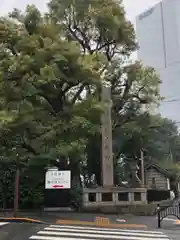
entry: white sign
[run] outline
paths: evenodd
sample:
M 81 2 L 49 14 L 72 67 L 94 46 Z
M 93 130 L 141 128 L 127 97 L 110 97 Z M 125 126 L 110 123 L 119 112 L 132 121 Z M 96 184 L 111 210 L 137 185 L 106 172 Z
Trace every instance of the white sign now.
M 45 181 L 45 189 L 70 189 L 71 187 L 71 171 L 63 171 L 53 170 L 49 170 L 46 172 Z

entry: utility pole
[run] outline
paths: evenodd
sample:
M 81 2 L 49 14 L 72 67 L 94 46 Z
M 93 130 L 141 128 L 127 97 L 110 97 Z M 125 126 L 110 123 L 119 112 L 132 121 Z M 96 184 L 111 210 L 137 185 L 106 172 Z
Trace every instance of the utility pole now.
M 144 153 L 142 149 L 140 152 L 141 167 L 141 179 L 142 187 L 146 186 L 145 185 L 145 179 L 144 166 Z
M 16 157 L 17 155 L 16 164 L 16 170 L 15 181 L 14 196 L 14 217 L 17 217 L 19 205 L 19 180 L 20 176 L 19 161 L 19 155 L 17 152 Z

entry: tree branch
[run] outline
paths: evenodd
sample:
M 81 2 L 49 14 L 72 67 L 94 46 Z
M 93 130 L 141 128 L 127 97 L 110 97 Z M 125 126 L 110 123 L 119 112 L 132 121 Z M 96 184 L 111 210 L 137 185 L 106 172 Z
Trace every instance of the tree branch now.
M 79 88 L 79 89 L 74 96 L 71 102 L 71 104 L 75 104 L 76 100 L 77 100 L 84 89 L 85 88 L 85 84 L 82 84 Z

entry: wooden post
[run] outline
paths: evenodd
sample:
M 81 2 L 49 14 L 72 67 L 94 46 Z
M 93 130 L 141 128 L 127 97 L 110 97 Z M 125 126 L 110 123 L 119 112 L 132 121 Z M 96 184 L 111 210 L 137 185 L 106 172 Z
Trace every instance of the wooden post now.
M 16 170 L 15 183 L 14 198 L 14 217 L 17 217 L 19 205 L 19 182 L 20 172 L 18 166 Z
M 20 164 L 19 159 L 19 155 L 20 154 L 16 153 L 16 171 L 15 180 L 14 195 L 14 217 L 17 217 L 19 206 L 19 184 L 20 174 L 20 170 L 19 166 Z

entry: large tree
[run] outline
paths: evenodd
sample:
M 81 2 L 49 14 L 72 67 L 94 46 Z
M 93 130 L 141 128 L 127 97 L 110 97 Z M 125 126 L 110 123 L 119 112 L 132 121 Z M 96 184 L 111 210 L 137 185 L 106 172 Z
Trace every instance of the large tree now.
M 85 158 L 84 150 L 88 135 L 93 134 L 96 130 L 96 123 L 93 116 L 99 115 L 101 111 L 101 106 L 98 98 L 86 94 L 83 90 L 90 88 L 97 88 L 101 83 L 98 70 L 103 64 L 100 60 L 101 56 L 82 55 L 79 45 L 74 41 L 69 41 L 63 38 L 62 27 L 56 24 L 52 17 L 46 15 L 44 16 L 33 6 L 27 6 L 26 12 L 22 13 L 16 9 L 10 14 L 10 18 L 0 18 L 0 106 L 1 126 L 0 130 L 1 138 L 1 154 L 10 158 L 13 148 L 22 157 L 26 156 L 26 159 L 45 159 L 42 163 L 41 169 L 48 163 L 47 159 L 60 159 L 61 166 L 65 167 L 69 161 L 72 170 L 79 171 L 79 162 Z M 75 175 L 80 175 L 76 171 Z
M 69 158 L 71 169 L 78 175 L 80 161 L 86 161 L 85 149 L 87 149 L 89 172 L 96 171 L 100 176 L 100 169 L 96 166 L 100 164 L 100 115 L 102 108 L 100 101 L 101 86 L 103 81 L 111 83 L 113 107 L 112 112 L 114 130 L 128 121 L 145 105 L 151 103 L 157 103 L 159 99 L 159 79 L 154 70 L 150 68 L 144 68 L 140 62 L 130 62 L 130 54 L 137 49 L 134 30 L 132 24 L 126 19 L 124 9 L 121 1 L 105 0 L 96 1 L 92 0 L 84 1 L 60 1 L 52 0 L 49 4 L 49 13 L 43 15 L 33 6 L 28 6 L 24 14 L 16 9 L 10 14 L 10 18 L 1 18 L 0 25 L 0 66 L 1 128 L 1 152 L 10 157 L 11 151 L 15 147 L 20 156 L 26 156 L 26 160 L 30 166 L 29 159 L 34 159 L 36 164 L 43 162 L 36 159 L 59 159 L 63 167 Z M 42 164 L 47 165 L 47 160 Z
M 86 155 L 84 152 L 89 135 L 94 134 L 99 128 L 99 118 L 102 108 L 98 98 L 97 97 L 86 94 L 86 89 L 97 89 L 101 84 L 99 69 L 104 66 L 100 55 L 82 55 L 81 49 L 76 41 L 70 41 L 63 37 L 64 31 L 61 25 L 57 25 L 52 16 L 46 15 L 42 15 L 35 6 L 27 6 L 26 11 L 22 12 L 16 9 L 9 15 L 9 18 L 0 18 L 0 119 L 0 139 L 1 146 L 0 151 L 3 158 L 0 159 L 1 171 L 5 174 L 1 174 L 0 194 L 4 204 L 9 206 L 13 203 L 7 203 L 8 199 L 12 201 L 12 188 L 14 180 L 14 174 L 17 167 L 21 169 L 21 177 L 23 184 L 20 189 L 25 203 L 21 203 L 29 206 L 35 201 L 33 196 L 36 191 L 35 199 L 42 196 L 42 190 L 44 178 L 44 166 L 57 164 L 61 169 L 69 167 L 72 171 L 72 175 L 76 180 L 79 175 L 81 162 L 86 161 Z M 4 185 L 10 195 L 4 195 Z
M 65 1 L 59 0 L 51 0 L 49 5 L 50 13 L 57 25 L 58 25 L 63 29 L 64 37 L 69 41 L 75 41 L 81 49 L 82 56 L 90 56 L 95 57 L 100 55 L 103 65 L 98 68 L 102 80 L 111 84 L 113 108 L 112 106 L 113 130 L 121 126 L 128 121 L 145 105 L 154 103 L 155 105 L 159 100 L 159 87 L 160 81 L 153 68 L 144 68 L 140 62 L 131 62 L 130 57 L 131 53 L 136 50 L 138 46 L 136 40 L 135 33 L 132 25 L 126 18 L 122 1 L 112 0 L 103 0 L 97 1 L 91 0 L 85 1 L 81 0 L 79 1 L 69 0 Z M 100 183 L 100 179 L 101 139 L 100 132 L 95 135 L 90 137 L 87 148 L 88 158 L 89 173 L 96 173 L 98 182 Z M 92 95 L 100 97 L 100 87 L 96 88 L 89 88 L 88 93 Z

